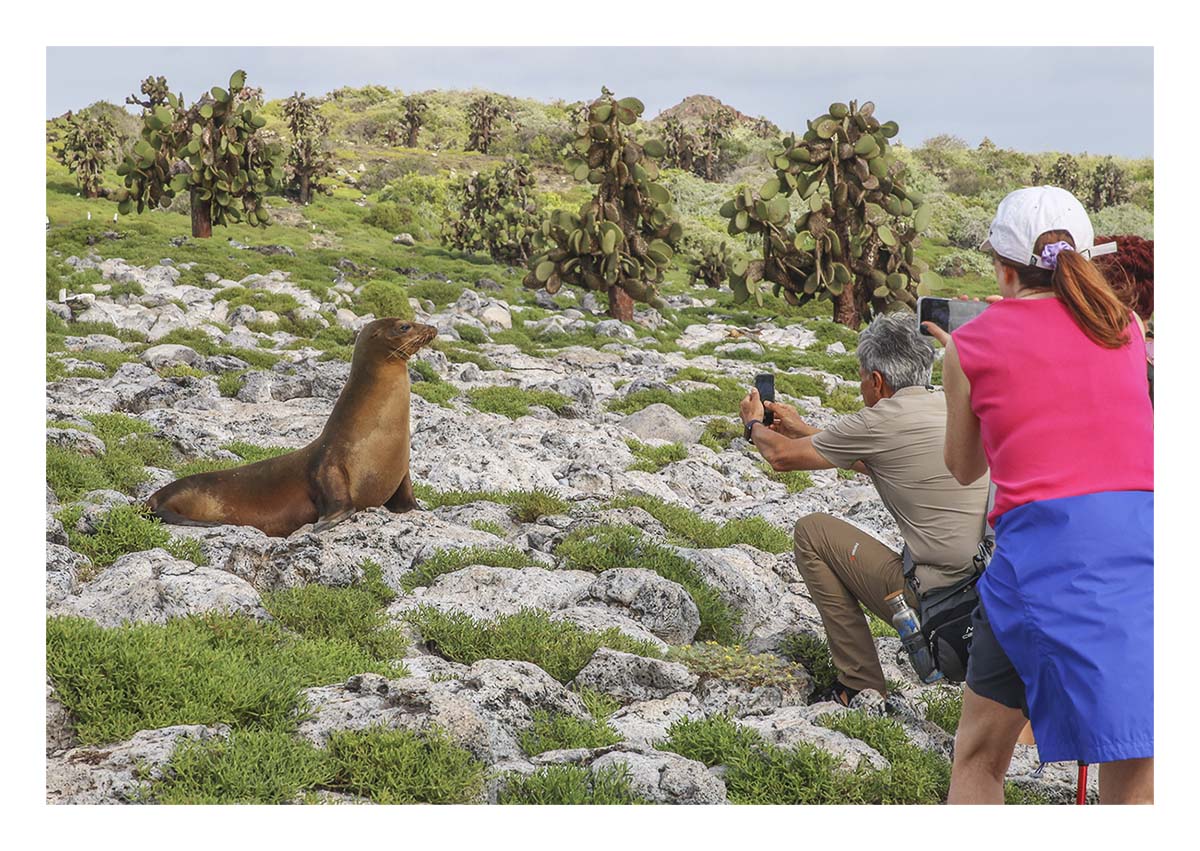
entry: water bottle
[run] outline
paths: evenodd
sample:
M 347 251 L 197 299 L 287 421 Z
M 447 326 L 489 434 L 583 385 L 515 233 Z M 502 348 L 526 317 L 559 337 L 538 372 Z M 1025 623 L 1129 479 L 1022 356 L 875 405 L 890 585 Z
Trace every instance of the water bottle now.
M 891 622 L 899 634 L 903 646 L 907 652 L 917 674 L 924 683 L 932 683 L 943 678 L 943 674 L 935 667 L 928 644 L 921 632 L 919 619 L 916 613 L 907 603 L 902 590 L 897 591 L 885 598 L 885 602 L 889 605 L 893 612 Z

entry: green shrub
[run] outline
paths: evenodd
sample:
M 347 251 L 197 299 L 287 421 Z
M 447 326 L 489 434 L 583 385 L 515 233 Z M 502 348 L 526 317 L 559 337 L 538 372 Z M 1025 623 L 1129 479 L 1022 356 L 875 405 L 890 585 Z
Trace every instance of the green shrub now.
M 488 336 L 483 330 L 471 325 L 459 324 L 454 326 L 459 335 L 460 339 L 471 344 L 483 344 L 488 342 Z
M 496 522 L 483 520 L 477 520 L 471 522 L 470 527 L 475 530 L 488 533 L 500 538 L 506 537 L 507 531 Z
M 199 473 L 228 469 L 260 461 L 292 452 L 291 448 L 261 446 L 240 441 L 235 441 L 224 445 L 220 448 L 239 456 L 235 459 L 219 459 L 203 458 L 190 461 L 176 467 L 175 472 L 179 478 Z
M 414 315 L 413 310 L 408 301 L 408 294 L 403 286 L 389 281 L 376 280 L 365 283 L 354 302 L 356 312 L 362 315 L 371 313 L 377 318 L 395 318 L 412 319 Z
M 510 505 L 512 517 L 520 522 L 534 522 L 545 516 L 567 513 L 570 504 L 549 490 L 538 488 L 528 491 L 464 491 L 460 490 L 438 491 L 427 486 L 417 485 L 416 494 L 429 509 L 447 506 L 463 505 L 481 501 Z
M 445 354 L 448 360 L 454 363 L 473 363 L 482 370 L 497 370 L 496 365 L 485 355 L 459 347 L 445 345 L 435 341 L 432 348 Z
M 1004 787 L 1004 801 L 1006 805 L 1050 805 L 1055 803 L 1043 794 L 1033 789 L 1022 786 L 1010 781 L 1006 781 Z
M 333 733 L 327 747 L 330 776 L 325 784 L 328 788 L 369 798 L 379 804 L 405 804 L 420 803 L 447 804 L 476 802 L 482 792 L 487 766 L 454 742 L 443 732 L 435 728 L 421 733 L 405 730 L 376 728 L 365 730 L 340 730 Z
M 364 587 L 334 588 L 315 584 L 269 592 L 263 595 L 263 605 L 279 623 L 308 639 L 332 639 L 356 645 L 367 655 L 380 659 L 401 659 L 407 648 L 407 641 L 402 631 L 393 626 L 381 608 L 386 603 L 377 596 L 376 588 Z
M 363 218 L 364 223 L 383 230 L 392 235 L 404 232 L 411 232 L 416 225 L 415 215 L 409 207 L 390 202 L 383 202 L 377 204 L 369 210 Z
M 734 439 L 743 436 L 743 427 L 732 420 L 724 418 L 709 420 L 699 441 L 703 445 L 718 453 L 728 449 Z
M 186 739 L 176 748 L 161 778 L 155 781 L 146 792 L 146 797 L 158 804 L 279 804 L 291 802 L 301 791 L 322 784 L 328 778 L 329 768 L 325 753 L 285 730 L 233 730 L 227 739 L 200 741 Z
M 500 414 L 514 420 L 530 413 L 530 406 L 536 405 L 545 407 L 557 414 L 561 414 L 571 403 L 570 399 L 556 392 L 529 390 L 514 387 L 488 386 L 469 390 L 469 397 L 472 405 L 479 411 Z
M 97 520 L 93 533 L 77 532 L 76 525 L 84 506 L 76 504 L 63 509 L 58 516 L 67 532 L 71 548 L 89 558 L 96 569 L 107 567 L 124 555 L 160 547 L 166 549 L 172 556 L 199 564 L 207 564 L 199 541 L 193 539 L 175 539 L 159 519 L 150 515 L 144 506 L 136 504 L 115 505 Z M 80 577 L 84 582 L 92 576 L 88 574 Z
M 700 627 L 696 635 L 696 640 L 714 640 L 722 644 L 734 644 L 738 637 L 739 615 L 725 603 L 716 589 L 706 583 L 691 563 L 671 550 L 647 540 L 640 531 L 631 527 L 594 526 L 576 530 L 568 535 L 557 547 L 556 554 L 564 560 L 563 567 L 599 573 L 608 569 L 634 567 L 650 570 L 682 586 L 697 605 L 700 615 Z
M 96 413 L 87 415 L 93 433 L 105 443 L 106 451 L 102 456 L 83 455 L 59 446 L 47 446 L 47 480 L 59 499 L 65 502 L 75 500 L 92 489 L 113 489 L 130 494 L 149 477 L 144 466 L 168 467 L 173 453 L 166 442 L 149 436 L 154 427 L 142 421 L 122 414 Z
M 694 674 L 702 679 L 717 679 L 731 681 L 746 689 L 752 689 L 764 686 L 777 686 L 783 689 L 802 688 L 809 679 L 808 672 L 800 664 L 792 663 L 772 654 L 754 654 L 747 651 L 739 644 L 729 648 L 711 641 L 684 646 L 672 646 L 668 652 L 668 659 L 682 663 Z
M 911 743 L 900 724 L 889 718 L 870 717 L 861 712 L 846 712 L 816 719 L 816 723 L 865 742 L 891 763 L 890 769 L 876 772 L 858 772 L 855 798 L 862 803 L 897 804 L 935 804 L 944 802 L 949 791 L 950 763 L 938 754 L 924 750 Z
M 726 716 L 717 715 L 701 721 L 681 720 L 669 727 L 667 741 L 656 746 L 704 763 L 709 766 L 726 765 L 724 780 L 729 801 L 736 804 L 824 804 L 857 802 L 846 798 L 846 786 L 837 757 L 807 744 L 800 744 L 793 748 L 783 748 L 766 743 L 755 731 L 737 725 Z
M 703 549 L 728 547 L 737 544 L 746 544 L 768 552 L 781 553 L 789 551 L 792 547 L 791 535 L 759 517 L 754 517 L 731 520 L 720 524 L 705 520 L 685 506 L 669 503 L 655 496 L 625 494 L 610 503 L 611 508 L 637 507 L 643 509 L 661 523 L 669 534 L 681 544 Z
M 854 387 L 847 385 L 841 385 L 823 399 L 823 405 L 836 412 L 846 414 L 853 413 L 861 409 L 864 405 L 859 391 Z
M 418 381 L 411 384 L 411 391 L 427 401 L 445 407 L 451 407 L 448 402 L 460 395 L 460 391 L 453 385 L 444 381 L 433 382 L 425 381 Z
M 464 288 L 463 284 L 458 284 L 447 281 L 433 280 L 426 280 L 411 283 L 408 288 L 408 294 L 414 298 L 431 301 L 436 305 L 445 305 L 456 301 L 461 294 Z
M 726 414 L 737 410 L 745 391 L 741 389 L 727 390 L 708 388 L 680 392 L 654 389 L 640 390 L 622 397 L 615 398 L 607 403 L 608 410 L 625 414 L 630 414 L 656 403 L 666 404 L 687 418 L 715 414 Z
M 418 587 L 429 587 L 440 575 L 453 572 L 472 565 L 484 565 L 494 567 L 521 568 L 532 566 L 538 563 L 522 551 L 510 546 L 489 547 L 481 546 L 472 546 L 453 549 L 438 550 L 401 577 L 400 584 L 406 592 Z
M 270 311 L 282 315 L 290 312 L 300 307 L 300 303 L 292 295 L 285 293 L 278 293 L 263 289 L 249 289 L 236 286 L 226 288 L 217 292 L 212 296 L 214 301 L 226 300 L 230 311 L 244 305 L 249 305 L 257 311 Z
M 498 797 L 499 804 L 564 805 L 600 805 L 639 804 L 647 802 L 632 790 L 627 768 L 613 767 L 592 772 L 583 767 L 571 765 L 549 765 L 541 768 L 529 775 L 510 774 Z
M 937 688 L 925 690 L 916 701 L 923 706 L 925 718 L 940 727 L 951 735 L 955 734 L 961 717 L 962 709 L 962 692 L 954 688 Z
M 442 612 L 424 605 L 407 615 L 429 647 L 447 659 L 469 665 L 482 659 L 502 659 L 527 661 L 536 665 L 561 682 L 566 683 L 573 679 L 601 646 L 638 655 L 657 657 L 661 655 L 651 642 L 635 640 L 612 628 L 599 632 L 588 632 L 569 622 L 551 620 L 547 612 L 529 609 L 492 620 L 477 620 L 462 612 Z
M 634 463 L 628 466 L 626 470 L 637 470 L 649 472 L 657 472 L 669 464 L 686 458 L 688 453 L 687 449 L 682 443 L 674 443 L 658 446 L 651 446 L 634 439 L 626 439 L 626 445 L 634 455 L 635 459 Z
M 950 278 L 961 277 L 968 275 L 986 275 L 992 272 L 992 262 L 990 256 L 978 251 L 966 249 L 950 252 L 941 256 L 934 265 L 933 271 L 939 275 Z
M 135 624 L 106 629 L 84 618 L 49 618 L 47 624 L 47 671 L 64 706 L 72 713 L 81 742 L 88 744 L 125 740 L 139 730 L 183 724 L 228 724 L 239 728 L 293 730 L 302 688 L 343 681 L 356 673 L 373 672 L 390 676 L 404 676 L 404 667 L 368 656 L 357 645 L 334 639 L 307 639 L 289 635 L 277 624 L 256 622 L 243 615 L 209 614 L 174 619 L 163 625 Z
M 809 471 L 776 471 L 763 461 L 759 466 L 769 480 L 785 485 L 788 493 L 800 493 L 814 486 L 814 482 Z
M 245 370 L 221 373 L 217 378 L 218 388 L 221 396 L 228 398 L 234 398 L 242 387 L 244 383 Z
M 801 664 L 809 671 L 814 683 L 814 694 L 819 694 L 831 688 L 838 677 L 838 672 L 833 663 L 828 645 L 825 640 L 807 633 L 798 633 L 787 636 L 780 644 L 779 650 L 782 655 Z
M 190 366 L 183 364 L 176 364 L 159 369 L 158 374 L 164 378 L 193 378 L 200 379 L 208 377 L 208 373 Z
M 522 749 L 527 755 L 532 756 L 553 750 L 581 748 L 598 748 L 619 742 L 623 738 L 604 721 L 577 718 L 564 713 L 553 713 L 542 710 L 535 710 L 533 716 L 533 726 L 522 732 L 520 739 Z

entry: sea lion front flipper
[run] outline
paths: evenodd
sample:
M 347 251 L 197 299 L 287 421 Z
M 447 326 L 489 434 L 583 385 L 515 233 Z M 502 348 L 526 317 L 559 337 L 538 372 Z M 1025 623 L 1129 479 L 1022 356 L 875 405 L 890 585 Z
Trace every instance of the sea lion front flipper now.
M 411 477 L 411 473 L 406 473 L 395 493 L 385 502 L 384 506 L 394 513 L 403 513 L 420 508 L 414 495 Z
M 315 481 L 317 493 L 315 502 L 318 518 L 312 530 L 316 532 L 324 531 L 351 516 L 355 510 L 350 493 L 348 477 L 340 464 L 326 463 L 318 468 Z

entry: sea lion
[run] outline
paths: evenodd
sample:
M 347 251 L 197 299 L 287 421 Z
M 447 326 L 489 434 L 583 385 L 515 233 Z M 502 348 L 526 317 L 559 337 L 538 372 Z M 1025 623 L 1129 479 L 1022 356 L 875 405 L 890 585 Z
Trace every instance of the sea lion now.
M 181 525 L 249 525 L 271 536 L 285 536 L 312 522 L 314 531 L 325 530 L 363 508 L 383 506 L 399 514 L 416 508 L 409 465 L 410 439 L 410 383 L 407 359 L 436 336 L 436 328 L 397 318 L 383 318 L 365 325 L 357 336 L 349 376 L 320 435 L 310 444 L 293 452 L 240 467 L 188 476 L 158 489 L 146 502 L 151 512 L 166 522 Z

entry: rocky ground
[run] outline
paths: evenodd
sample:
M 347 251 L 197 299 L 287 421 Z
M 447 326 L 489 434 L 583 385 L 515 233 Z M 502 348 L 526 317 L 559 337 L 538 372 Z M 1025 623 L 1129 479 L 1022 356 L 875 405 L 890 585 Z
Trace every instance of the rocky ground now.
M 412 474 L 429 509 L 398 516 L 375 508 L 319 534 L 306 527 L 285 539 L 240 527 L 167 529 L 191 548 L 126 552 L 102 568 L 71 547 L 73 537 L 97 530 L 113 507 L 134 503 L 176 477 L 175 467 L 149 465 L 136 485 L 65 498 L 47 486 L 47 614 L 80 616 L 111 630 L 130 623 L 158 624 L 213 610 L 234 611 L 269 622 L 264 593 L 319 584 L 342 589 L 358 581 L 369 558 L 396 595 L 385 614 L 410 637 L 403 677 L 366 673 L 308 688 L 295 736 L 323 748 L 335 732 L 376 727 L 421 731 L 437 726 L 490 770 L 481 799 L 494 802 L 507 779 L 563 763 L 595 772 L 624 765 L 636 794 L 655 803 L 722 803 L 728 800 L 724 769 L 656 748 L 674 722 L 727 715 L 782 748 L 806 744 L 834 755 L 846 770 L 883 770 L 889 761 L 867 742 L 813 722 L 840 709 L 829 703 L 811 703 L 816 680 L 798 667 L 785 685 L 698 673 L 671 649 L 692 644 L 701 628 L 701 613 L 689 590 L 635 560 L 599 571 L 568 569 L 558 547 L 575 531 L 596 526 L 630 526 L 684 560 L 739 621 L 737 654 L 778 658 L 790 635 L 824 636 L 819 617 L 789 551 L 769 552 L 744 542 L 706 548 L 684 538 L 645 507 L 612 501 L 623 496 L 679 507 L 712 524 L 757 517 L 787 533 L 798 517 L 817 510 L 840 516 L 897 547 L 897 531 L 867 478 L 820 470 L 803 491 L 767 477 L 754 450 L 739 438 L 700 442 L 715 414 L 688 418 L 662 403 L 624 414 L 610 404 L 649 388 L 683 393 L 712 385 L 674 378 L 688 366 L 749 384 L 761 367 L 735 353 L 764 344 L 802 349 L 819 344 L 805 326 L 761 324 L 748 336 L 718 322 L 691 324 L 678 339 L 678 351 L 649 351 L 630 327 L 598 317 L 594 300 L 538 299 L 549 315 L 523 326 L 530 335 L 591 333 L 594 342 L 536 355 L 487 338 L 511 325 L 523 306 L 506 304 L 481 279 L 450 305 L 414 304 L 416 319 L 438 326 L 441 340 L 475 339 L 489 369 L 429 347 L 413 360 L 414 377 L 453 388 L 443 403 L 412 396 Z M 352 283 L 338 284 L 326 303 L 280 274 L 186 286 L 170 261 L 144 269 L 116 260 L 70 258 L 76 269 L 97 268 L 109 285 L 139 284 L 141 294 L 79 293 L 47 307 L 68 324 L 59 379 L 47 384 L 47 444 L 96 458 L 110 451 L 87 417 L 117 412 L 145 423 L 147 435 L 170 445 L 174 460 L 235 458 L 230 444 L 296 448 L 318 435 L 350 367 L 284 330 L 268 330 L 280 317 L 213 298 L 231 286 L 292 296 L 299 305 L 292 320 L 354 330 L 374 317 L 350 311 Z M 660 653 L 656 658 L 603 647 L 566 683 L 527 660 L 483 658 L 468 665 L 443 657 L 407 616 L 424 606 L 490 621 L 534 607 L 592 633 L 612 627 Z M 47 681 L 47 793 L 49 802 L 119 803 L 137 799 L 138 785 L 165 772 L 180 741 L 225 738 L 228 726 L 185 724 L 141 731 L 123 741 L 81 744 L 54 682 Z M 928 689 L 914 678 L 893 635 L 876 640 L 893 692 L 887 701 L 871 691 L 858 696 L 853 709 L 895 720 L 917 747 L 948 757 L 953 737 L 925 718 Z M 521 738 L 545 713 L 592 721 L 580 690 L 607 695 L 617 707 L 606 720 L 619 741 L 599 747 L 558 749 L 530 755 Z M 1009 775 L 1024 788 L 1061 802 L 1073 793 L 1074 766 L 1038 766 L 1035 749 L 1021 747 Z M 412 576 L 437 553 L 466 548 L 519 550 L 527 567 L 467 564 L 413 586 Z M 535 404 L 518 418 L 476 409 L 471 392 L 489 387 L 556 393 L 568 400 L 552 409 Z M 497 497 L 438 499 L 438 493 L 540 491 L 558 496 L 561 509 L 528 521 Z M 639 470 L 631 439 L 652 447 L 680 444 L 677 460 Z M 817 426 L 837 416 L 815 397 L 794 398 Z M 180 330 L 202 333 L 210 346 L 159 343 Z M 98 321 L 129 333 L 73 335 L 71 326 Z M 231 351 L 276 354 L 275 365 L 257 369 Z M 110 371 L 79 355 L 109 352 Z M 690 296 L 672 296 L 673 308 L 704 305 Z M 653 310 L 637 316 L 652 329 L 662 318 Z M 845 380 L 814 371 L 830 390 Z

